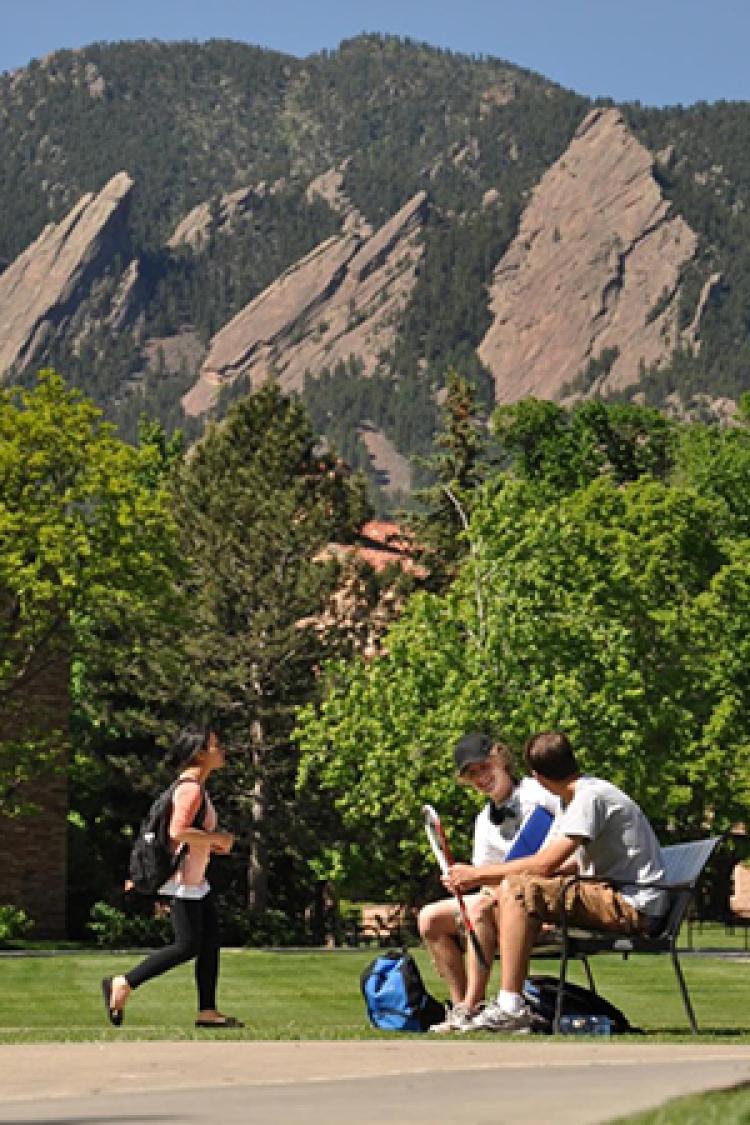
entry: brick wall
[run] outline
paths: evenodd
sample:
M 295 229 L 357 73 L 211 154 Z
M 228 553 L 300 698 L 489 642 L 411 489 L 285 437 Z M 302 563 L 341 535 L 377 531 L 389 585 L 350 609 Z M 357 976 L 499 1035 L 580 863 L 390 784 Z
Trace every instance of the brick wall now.
M 63 759 L 60 768 L 23 787 L 21 794 L 40 808 L 40 812 L 17 818 L 9 818 L 0 814 L 0 904 L 12 904 L 22 908 L 36 923 L 35 936 L 57 938 L 66 936 L 66 917 L 68 779 Z M 46 715 L 51 728 L 67 730 L 69 713 L 69 668 L 67 659 L 61 657 L 33 675 L 24 703 L 24 712 L 37 716 Z M 0 740 L 17 730 L 18 718 L 12 722 L 8 716 L 0 714 Z

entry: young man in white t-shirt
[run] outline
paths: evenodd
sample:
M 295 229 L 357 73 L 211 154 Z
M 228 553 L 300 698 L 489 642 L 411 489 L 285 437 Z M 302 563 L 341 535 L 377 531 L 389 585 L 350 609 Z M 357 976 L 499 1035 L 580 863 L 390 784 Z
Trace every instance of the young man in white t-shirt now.
M 475 820 L 472 864 L 478 868 L 503 861 L 523 825 L 538 806 L 544 807 L 554 816 L 559 810 L 559 800 L 530 777 L 515 781 L 510 749 L 483 733 L 475 732 L 461 739 L 455 747 L 454 756 L 459 780 L 490 798 Z M 489 973 L 483 969 L 469 942 L 464 961 L 462 923 L 455 899 L 450 898 L 428 905 L 420 911 L 418 922 L 420 934 L 430 952 L 438 972 L 449 985 L 451 1005 L 445 1021 L 430 1028 L 433 1033 L 460 1031 L 477 1013 L 484 999 Z M 497 942 L 495 913 L 497 888 L 483 886 L 476 893 L 466 896 L 465 901 L 488 965 L 492 964 Z
M 466 891 L 485 885 L 498 885 L 496 918 L 502 967 L 502 985 L 496 1001 L 486 1007 L 460 1030 L 529 1031 L 532 1017 L 521 995 L 532 949 L 542 924 L 559 920 L 561 892 L 567 876 L 577 873 L 599 881 L 575 883 L 566 894 L 566 912 L 574 926 L 632 934 L 648 934 L 658 927 L 668 905 L 668 894 L 658 886 L 665 876 L 658 840 L 640 807 L 613 784 L 581 773 L 567 737 L 559 732 L 547 732 L 534 736 L 526 746 L 525 757 L 530 774 L 547 790 L 559 798 L 563 807 L 543 847 L 535 855 L 479 867 L 455 864 L 443 880 L 448 889 Z

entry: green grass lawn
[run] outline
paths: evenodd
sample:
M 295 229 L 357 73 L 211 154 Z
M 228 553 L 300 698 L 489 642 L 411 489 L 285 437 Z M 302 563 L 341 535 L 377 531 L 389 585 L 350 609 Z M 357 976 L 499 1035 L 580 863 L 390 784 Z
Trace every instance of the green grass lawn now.
M 141 950 L 128 953 L 78 952 L 54 956 L 0 957 L 0 1042 L 95 1041 L 119 1038 L 142 1039 L 186 1039 L 217 1036 L 251 1039 L 345 1039 L 383 1036 L 368 1026 L 359 989 L 359 974 L 376 953 L 373 949 L 277 952 L 244 950 L 223 950 L 219 997 L 221 1009 L 246 1021 L 246 1029 L 233 1032 L 199 1032 L 194 1029 L 194 990 L 191 966 L 183 966 L 146 985 L 132 996 L 122 1028 L 116 1030 L 106 1021 L 100 989 L 100 978 L 126 970 L 142 956 Z M 689 1041 L 691 1037 L 669 957 L 635 957 L 625 963 L 620 957 L 605 956 L 592 959 L 598 989 L 654 1040 Z M 684 957 L 683 966 L 703 1039 L 726 1042 L 750 1042 L 750 966 L 745 962 L 709 957 Z M 422 950 L 415 953 L 429 989 L 442 998 L 446 994 Z M 558 962 L 535 962 L 533 972 L 554 974 Z M 580 966 L 572 965 L 571 979 L 584 983 Z
M 737 1088 L 725 1091 L 716 1091 L 705 1094 L 670 1100 L 665 1105 L 654 1110 L 619 1119 L 610 1125 L 746 1125 L 750 1120 L 750 1085 L 745 1084 Z

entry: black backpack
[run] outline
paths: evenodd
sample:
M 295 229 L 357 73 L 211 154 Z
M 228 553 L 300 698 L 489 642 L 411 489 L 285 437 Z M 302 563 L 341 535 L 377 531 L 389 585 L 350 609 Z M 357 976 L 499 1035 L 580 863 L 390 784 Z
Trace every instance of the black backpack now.
M 563 993 L 562 1015 L 579 1016 L 603 1016 L 611 1020 L 611 1033 L 633 1033 L 639 1030 L 631 1026 L 623 1012 L 594 991 L 566 981 Z M 551 1034 L 555 1013 L 558 979 L 551 976 L 532 976 L 524 982 L 523 994 L 534 1018 L 534 1030 Z
M 382 1030 L 417 1032 L 427 1031 L 429 1027 L 445 1019 L 445 1006 L 427 992 L 417 965 L 412 956 L 402 951 L 390 951 L 374 959 L 361 974 L 361 990 L 365 1001 L 368 1017 L 373 1026 Z
M 174 792 L 178 785 L 187 782 L 199 783 L 187 777 L 176 781 L 156 798 L 142 822 L 131 850 L 129 864 L 129 877 L 134 891 L 147 895 L 156 895 L 159 889 L 176 872 L 188 848 L 184 844 L 173 853 L 170 848 L 169 831 Z M 202 790 L 202 801 L 194 823 L 202 824 L 206 810 L 206 797 Z

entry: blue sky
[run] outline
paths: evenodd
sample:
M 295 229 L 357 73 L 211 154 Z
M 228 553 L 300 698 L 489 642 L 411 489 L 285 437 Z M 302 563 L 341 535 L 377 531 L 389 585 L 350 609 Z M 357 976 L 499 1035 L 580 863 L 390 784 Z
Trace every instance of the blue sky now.
M 162 40 L 228 38 L 264 46 L 303 57 L 367 30 L 402 35 L 462 52 L 495 56 L 534 70 L 582 94 L 610 96 L 618 101 L 638 100 L 648 105 L 691 104 L 699 100 L 750 100 L 750 0 L 371 0 L 370 4 L 353 0 L 0 0 L 0 71 L 13 69 L 59 48 L 82 46 L 97 40 L 156 38 Z

